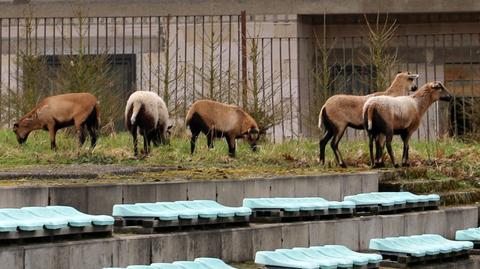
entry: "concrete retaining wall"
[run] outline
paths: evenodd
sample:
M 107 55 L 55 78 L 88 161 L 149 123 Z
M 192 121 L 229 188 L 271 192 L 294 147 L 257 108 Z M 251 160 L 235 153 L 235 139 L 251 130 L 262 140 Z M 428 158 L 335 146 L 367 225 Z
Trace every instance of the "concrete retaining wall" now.
M 233 206 L 240 206 L 244 197 L 296 197 L 319 196 L 331 200 L 341 200 L 343 196 L 363 192 L 370 192 L 378 190 L 379 173 L 359 173 L 355 174 L 282 177 L 267 179 L 229 180 L 176 182 L 132 184 L 86 185 L 28 187 L 0 187 L 0 207 L 44 206 L 49 205 L 66 205 L 73 206 L 82 211 L 94 214 L 111 214 L 113 204 L 143 202 L 207 199 L 216 200 L 223 204 Z
M 191 260 L 200 256 L 208 256 L 217 257 L 229 262 L 252 260 L 256 251 L 305 246 L 329 244 L 343 244 L 355 250 L 367 249 L 369 240 L 373 238 L 422 233 L 437 233 L 452 239 L 456 230 L 478 226 L 478 208 L 474 206 L 457 207 L 440 210 L 399 215 L 373 216 L 339 220 L 290 223 L 251 225 L 251 227 L 203 231 L 196 231 L 149 235 L 122 235 L 107 239 L 99 239 L 71 242 L 42 244 L 12 247 L 0 249 L 0 262 L 2 268 L 17 269 L 66 269 L 71 268 L 94 269 L 110 266 L 125 266 L 133 264 L 149 264 L 153 262 L 169 262 L 177 260 Z

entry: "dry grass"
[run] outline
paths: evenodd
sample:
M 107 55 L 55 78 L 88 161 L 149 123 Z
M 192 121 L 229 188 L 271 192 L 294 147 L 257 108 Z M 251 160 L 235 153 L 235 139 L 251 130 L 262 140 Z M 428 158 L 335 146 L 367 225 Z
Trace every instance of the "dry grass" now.
M 328 163 L 324 166 L 318 163 L 318 144 L 316 140 L 304 139 L 287 141 L 281 144 L 261 143 L 260 152 L 252 153 L 246 143 L 238 142 L 237 158 L 227 157 L 227 147 L 224 140 L 215 140 L 215 149 L 207 150 L 205 138 L 198 139 L 196 154 L 191 157 L 188 137 L 172 139 L 171 145 L 154 148 L 152 153 L 148 158 L 138 159 L 133 156 L 131 139 L 125 132 L 113 136 L 100 138 L 97 148 L 92 150 L 85 146 L 78 150 L 76 139 L 64 133 L 59 134 L 57 142 L 59 148 L 55 153 L 50 150 L 47 132 L 39 131 L 32 133 L 25 145 L 18 145 L 12 131 L 0 131 L 0 143 L 3 149 L 0 153 L 0 165 L 3 169 L 14 170 L 51 165 L 78 164 L 94 164 L 140 166 L 179 166 L 186 169 L 178 171 L 168 171 L 144 177 L 160 180 L 167 178 L 172 179 L 201 179 L 263 177 L 278 175 L 309 174 L 368 171 L 368 150 L 365 142 L 344 142 L 340 146 L 349 168 L 343 170 L 334 164 L 331 150 L 327 150 Z M 459 177 L 464 178 L 480 177 L 480 144 L 475 142 L 469 143 L 451 139 L 437 141 L 434 143 L 412 142 L 410 155 L 412 167 L 408 171 L 422 170 L 422 175 L 431 178 Z M 401 157 L 401 143 L 395 143 L 397 160 Z

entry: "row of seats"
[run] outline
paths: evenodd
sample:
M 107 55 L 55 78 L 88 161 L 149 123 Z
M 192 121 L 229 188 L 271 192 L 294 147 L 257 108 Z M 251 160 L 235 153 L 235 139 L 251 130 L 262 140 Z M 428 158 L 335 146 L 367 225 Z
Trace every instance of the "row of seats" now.
M 236 269 L 228 265 L 219 259 L 213 258 L 198 258 L 193 261 L 178 261 L 171 263 L 154 263 L 150 265 L 132 265 L 125 268 L 127 269 Z M 104 268 L 105 269 L 126 269 L 124 268 L 114 267 Z
M 251 208 L 241 207 L 228 207 L 211 200 L 196 200 L 192 201 L 161 202 L 153 203 L 144 203 L 128 204 L 114 205 L 113 210 L 113 216 L 118 217 L 153 217 L 161 219 L 159 220 L 169 221 L 181 219 L 188 219 L 207 218 L 214 219 L 218 217 L 250 216 L 252 212 Z
M 378 204 L 384 206 L 402 205 L 409 204 L 429 202 L 436 202 L 440 201 L 440 196 L 436 194 L 424 195 L 418 195 L 408 192 L 374 192 L 370 193 L 364 193 L 348 196 L 346 196 L 343 200 L 352 202 L 356 205 L 371 205 Z
M 382 255 L 371 253 L 361 253 L 353 251 L 346 247 L 341 245 L 327 245 L 323 246 L 301 247 L 290 249 L 278 249 L 274 251 L 257 251 L 255 257 L 255 263 L 264 266 L 278 268 L 321 269 L 350 268 L 356 267 L 373 268 L 378 268 L 383 259 Z M 384 254 L 392 253 L 396 255 L 399 254 L 407 254 L 413 257 L 421 257 L 442 254 L 456 253 L 472 249 L 474 243 L 466 241 L 453 241 L 436 234 L 425 234 L 420 235 L 393 237 L 378 239 L 371 239 L 369 248 Z M 172 263 L 156 263 L 149 265 L 134 265 L 126 267 L 126 269 L 236 269 L 215 258 L 198 258 L 193 261 L 180 261 Z M 475 228 L 475 233 L 479 233 L 479 228 Z M 103 268 L 106 269 L 125 269 L 123 268 Z
M 426 234 L 424 235 L 404 236 L 370 240 L 369 249 L 386 252 L 405 253 L 415 257 L 422 257 L 428 255 L 437 255 L 441 253 L 444 254 L 473 249 L 473 243 L 468 241 L 455 241 L 449 240 L 439 235 L 433 234 Z
M 471 228 L 464 230 L 460 230 L 456 232 L 455 239 L 456 240 L 472 241 L 477 242 L 475 241 L 480 241 L 480 228 Z
M 0 232 L 27 231 L 32 231 L 44 229 L 53 230 L 69 227 L 84 227 L 94 225 L 104 226 L 107 225 L 113 225 L 114 219 L 110 216 L 85 214 L 72 207 L 64 206 L 49 206 L 45 207 L 25 207 L 20 209 L 14 208 L 6 208 L 0 209 Z
M 377 254 L 366 254 L 353 251 L 344 246 L 338 245 L 328 245 L 324 246 L 318 246 L 307 248 L 279 249 L 272 251 L 260 251 L 255 254 L 255 263 L 268 266 L 284 267 L 289 268 L 315 269 L 322 268 L 320 269 L 347 268 L 351 268 L 355 266 L 362 266 L 372 264 L 378 265 L 382 260 L 382 256 Z
M 351 209 L 355 208 L 355 203 L 348 201 L 340 202 L 332 201 L 328 201 L 322 198 L 247 198 L 243 200 L 243 206 L 253 209 L 281 209 L 288 212 L 306 211 L 319 210 L 336 209 L 340 209 L 344 208 Z

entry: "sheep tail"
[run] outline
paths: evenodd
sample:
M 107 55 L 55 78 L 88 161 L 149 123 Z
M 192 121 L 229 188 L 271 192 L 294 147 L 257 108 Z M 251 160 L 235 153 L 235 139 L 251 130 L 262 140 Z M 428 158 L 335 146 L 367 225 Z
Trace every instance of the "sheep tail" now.
M 319 114 L 319 118 L 318 127 L 320 129 L 322 128 L 322 124 L 323 124 L 322 120 L 325 115 L 323 114 L 327 113 L 325 111 L 325 104 L 324 107 L 323 105 Z
M 373 116 L 375 109 L 375 107 L 371 105 L 372 106 L 368 106 L 365 112 L 364 117 L 366 122 L 366 126 L 368 131 L 371 131 L 373 126 L 372 125 Z
M 139 113 L 142 106 L 142 104 L 138 102 L 133 102 L 132 105 L 133 106 L 132 110 L 132 114 L 130 120 L 131 124 L 134 125 L 136 121 L 136 118 L 138 114 Z
M 185 121 L 186 126 L 189 126 L 194 113 L 194 111 L 193 106 L 187 113 Z

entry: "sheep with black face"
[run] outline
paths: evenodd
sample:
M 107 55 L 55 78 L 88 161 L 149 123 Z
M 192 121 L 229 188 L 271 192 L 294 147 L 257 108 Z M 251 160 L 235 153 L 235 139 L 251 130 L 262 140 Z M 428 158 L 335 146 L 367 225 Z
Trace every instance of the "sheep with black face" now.
M 259 128 L 256 122 L 251 116 L 238 106 L 225 104 L 209 100 L 198 100 L 190 108 L 186 117 L 186 124 L 190 129 L 192 134 L 191 141 L 191 155 L 195 150 L 196 139 L 200 133 L 204 133 L 207 137 L 208 148 L 213 148 L 213 142 L 214 138 L 225 137 L 228 147 L 229 156 L 235 157 L 236 151 L 236 139 L 242 138 L 247 140 L 253 152 L 257 150 L 257 142 L 260 136 Z

